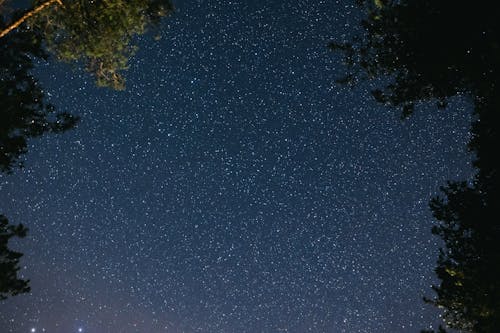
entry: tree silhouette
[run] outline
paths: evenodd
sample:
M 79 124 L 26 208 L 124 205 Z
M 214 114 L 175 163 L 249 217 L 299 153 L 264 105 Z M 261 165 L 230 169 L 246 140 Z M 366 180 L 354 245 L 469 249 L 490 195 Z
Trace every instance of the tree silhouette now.
M 404 115 L 409 115 L 413 110 L 416 102 L 435 99 L 440 107 L 446 106 L 446 99 L 457 94 L 469 93 L 475 96 L 481 96 L 488 91 L 494 91 L 497 85 L 500 60 L 499 27 L 494 2 L 485 2 L 473 7 L 467 2 L 447 0 L 437 1 L 424 0 L 388 1 L 376 1 L 359 1 L 367 16 L 361 23 L 364 33 L 350 41 L 334 42 L 330 43 L 330 48 L 342 51 L 349 70 L 339 82 L 356 83 L 361 79 L 378 78 L 385 78 L 388 84 L 373 91 L 373 95 L 380 102 L 402 108 Z
M 27 230 L 23 225 L 14 226 L 9 224 L 7 219 L 2 215 L 0 215 L 0 301 L 6 299 L 8 295 L 16 295 L 21 293 L 25 293 L 31 291 L 28 285 L 29 281 L 18 278 L 17 274 L 19 270 L 18 263 L 19 265 L 19 260 L 22 255 L 21 253 L 13 251 L 8 248 L 8 242 L 11 237 L 25 237 Z
M 447 186 L 442 188 L 443 196 L 432 199 L 430 205 L 434 215 L 441 223 L 433 229 L 433 233 L 441 237 L 445 244 L 445 250 L 441 250 L 437 264 L 436 272 L 442 284 L 434 287 L 437 295 L 436 299 L 427 301 L 445 309 L 445 318 L 448 325 L 453 328 L 475 332 L 496 332 L 500 326 L 500 224 L 498 220 L 498 206 L 500 199 L 499 165 L 495 158 L 497 150 L 498 134 L 500 99 L 494 96 L 487 96 L 476 102 L 476 111 L 480 116 L 472 128 L 473 138 L 468 146 L 477 155 L 474 163 L 477 173 L 471 184 L 464 182 L 450 182 Z
M 0 99 L 2 108 L 0 114 L 0 172 L 12 172 L 13 167 L 19 167 L 23 165 L 19 157 L 27 151 L 27 139 L 49 133 L 60 133 L 73 127 L 79 119 L 67 113 L 56 113 L 53 106 L 45 102 L 43 90 L 30 72 L 33 67 L 32 58 L 46 58 L 46 53 L 42 50 L 40 36 L 31 30 L 19 30 L 0 39 Z
M 348 69 L 345 76 L 339 79 L 338 83 L 355 84 L 362 80 L 379 79 L 379 88 L 372 91 L 376 101 L 402 109 L 402 117 L 410 116 L 418 102 L 435 100 L 439 108 L 445 108 L 447 99 L 456 95 L 467 95 L 473 101 L 475 116 L 471 129 L 472 137 L 468 147 L 475 156 L 474 165 L 478 173 L 471 182 L 451 182 L 442 189 L 442 195 L 431 200 L 430 207 L 439 224 L 432 231 L 444 241 L 444 248 L 440 250 L 436 271 L 440 284 L 434 287 L 436 297 L 428 301 L 444 309 L 444 321 L 451 328 L 474 332 L 496 332 L 500 326 L 500 226 L 496 206 L 500 203 L 497 153 L 500 100 L 498 89 L 500 82 L 500 21 L 497 17 L 496 4 L 492 1 L 485 1 L 473 6 L 468 2 L 445 0 L 439 1 L 423 0 L 377 1 L 358 1 L 367 16 L 362 22 L 363 34 L 349 41 L 332 42 L 329 47 L 342 53 Z
M 495 332 L 500 325 L 500 291 L 498 279 L 500 275 L 500 254 L 498 242 L 500 238 L 500 231 L 497 222 L 494 218 L 494 203 L 491 193 L 483 190 L 481 184 L 477 183 L 471 186 L 463 182 L 454 182 L 443 188 L 444 197 L 434 198 L 431 202 L 431 208 L 435 216 L 441 223 L 432 230 L 444 240 L 446 249 L 440 251 L 436 272 L 441 282 L 440 286 L 434 286 L 438 298 L 429 301 L 446 309 L 445 314 L 446 323 L 452 328 L 475 332 Z

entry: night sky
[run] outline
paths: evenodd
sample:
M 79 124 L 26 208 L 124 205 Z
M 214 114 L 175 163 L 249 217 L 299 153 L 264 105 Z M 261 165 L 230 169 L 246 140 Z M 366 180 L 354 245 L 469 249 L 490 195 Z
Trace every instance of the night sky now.
M 139 51 L 131 61 L 124 93 L 96 87 L 90 75 L 58 62 L 41 63 L 35 70 L 48 97 L 58 110 L 76 113 L 83 118 L 76 130 L 31 141 L 24 168 L 11 175 L 0 174 L 0 208 L 13 224 L 22 223 L 30 228 L 29 237 L 12 245 L 24 253 L 22 276 L 31 279 L 32 294 L 17 296 L 0 303 L 0 332 L 106 333 L 210 332 L 416 332 L 439 324 L 439 311 L 421 301 L 423 296 L 433 296 L 430 285 L 436 281 L 433 271 L 440 241 L 430 233 L 433 221 L 427 202 L 448 179 L 469 179 L 472 175 L 466 146 L 470 116 L 466 100 L 454 99 L 445 112 L 423 104 L 409 120 L 401 121 L 399 111 L 376 104 L 370 96 L 368 84 L 349 89 L 333 83 L 344 71 L 340 57 L 326 48 L 330 39 L 346 40 L 356 31 L 359 14 L 349 1 L 175 1 L 176 13 L 162 22 L 162 39 L 154 41 L 155 31 L 138 39 Z

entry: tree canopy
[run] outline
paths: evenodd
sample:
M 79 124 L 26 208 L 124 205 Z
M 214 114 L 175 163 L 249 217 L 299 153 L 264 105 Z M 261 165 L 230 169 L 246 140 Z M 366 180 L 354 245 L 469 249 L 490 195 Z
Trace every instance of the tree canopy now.
M 457 95 L 466 95 L 473 101 L 475 118 L 471 128 L 472 138 L 468 145 L 475 158 L 474 163 L 477 173 L 473 180 L 459 182 L 450 182 L 442 188 L 442 195 L 431 199 L 430 207 L 438 223 L 432 231 L 444 241 L 437 263 L 436 272 L 441 284 L 434 286 L 436 297 L 428 301 L 444 309 L 444 321 L 450 328 L 474 332 L 496 332 L 500 326 L 500 229 L 497 206 L 500 202 L 497 151 L 499 124 L 500 96 L 497 91 L 500 84 L 500 28 L 495 1 L 485 1 L 475 5 L 459 1 L 404 0 L 400 1 L 383 0 L 367 1 L 359 0 L 359 4 L 367 15 L 362 22 L 363 34 L 351 40 L 331 42 L 330 47 L 343 55 L 344 62 L 347 66 L 346 75 L 339 79 L 339 83 L 355 84 L 361 80 L 380 79 L 380 87 L 372 91 L 376 101 L 400 108 L 404 117 L 411 114 L 418 102 L 435 100 L 440 108 L 446 108 L 448 98 Z
M 174 8 L 169 0 L 129 0 L 87 1 L 65 0 L 63 6 L 56 4 L 32 17 L 29 21 L 33 27 L 41 32 L 45 41 L 47 49 L 55 55 L 57 59 L 67 62 L 81 62 L 96 79 L 98 85 L 111 87 L 115 89 L 123 89 L 125 82 L 123 73 L 128 67 L 128 61 L 135 52 L 134 37 L 142 34 L 150 27 L 157 25 L 162 17 L 168 15 Z
M 383 77 L 387 79 L 388 84 L 372 92 L 378 101 L 402 108 L 405 116 L 412 112 L 416 102 L 435 99 L 440 107 L 445 107 L 446 98 L 458 94 L 469 93 L 475 96 L 481 96 L 496 89 L 500 66 L 499 24 L 496 13 L 494 1 L 486 1 L 477 6 L 471 6 L 468 2 L 447 0 L 440 1 L 420 0 L 407 0 L 403 1 L 383 0 L 370 1 L 357 0 L 367 15 L 361 23 L 364 33 L 356 38 L 346 41 L 334 41 L 329 44 L 332 49 L 342 51 L 349 70 L 339 81 L 349 83 L 354 83 L 366 78 Z

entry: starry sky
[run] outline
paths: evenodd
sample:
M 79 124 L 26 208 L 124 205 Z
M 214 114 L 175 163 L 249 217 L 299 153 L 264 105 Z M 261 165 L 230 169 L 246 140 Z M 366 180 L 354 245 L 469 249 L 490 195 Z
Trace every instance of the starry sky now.
M 31 140 L 25 168 L 10 175 L 0 175 L 0 209 L 12 223 L 23 223 L 30 228 L 29 237 L 12 245 L 24 253 L 22 274 L 31 280 L 32 292 L 0 303 L 0 332 L 40 332 L 67 333 L 246 332 L 416 332 L 439 324 L 439 312 L 422 301 L 422 296 L 432 296 L 430 285 L 436 281 L 433 271 L 440 241 L 430 233 L 433 221 L 427 202 L 448 179 L 470 179 L 472 172 L 466 146 L 470 118 L 467 100 L 453 99 L 448 110 L 439 112 L 431 105 L 422 104 L 413 116 L 402 122 L 399 111 L 376 104 L 369 95 L 370 82 L 351 89 L 334 84 L 344 69 L 340 57 L 326 48 L 330 39 L 346 40 L 357 31 L 358 14 L 350 1 L 236 1 L 176 0 L 176 12 L 161 23 L 162 39 L 155 41 L 153 32 L 137 39 L 139 51 L 130 62 L 126 92 L 116 92 L 96 87 L 88 74 L 61 63 L 40 63 L 35 70 L 50 101 L 61 111 L 69 111 L 83 117 L 77 128 L 64 134 Z

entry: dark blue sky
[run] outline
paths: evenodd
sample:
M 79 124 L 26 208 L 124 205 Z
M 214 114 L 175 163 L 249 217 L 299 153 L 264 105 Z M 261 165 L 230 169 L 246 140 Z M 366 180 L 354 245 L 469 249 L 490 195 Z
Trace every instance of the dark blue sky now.
M 357 27 L 356 11 L 348 1 L 175 1 L 177 11 L 163 22 L 164 36 L 156 42 L 151 33 L 138 41 L 140 50 L 130 63 L 125 93 L 96 88 L 88 75 L 57 63 L 41 64 L 37 70 L 47 94 L 59 110 L 79 114 L 83 118 L 78 128 L 66 134 L 33 140 L 26 158 L 26 168 L 11 175 L 0 175 L 0 209 L 13 222 L 29 225 L 31 236 L 15 245 L 25 253 L 23 274 L 31 279 L 32 294 L 14 297 L 0 304 L 0 332 L 79 332 L 99 333 L 168 332 L 417 332 L 439 322 L 437 311 L 422 302 L 422 296 L 432 296 L 433 269 L 439 242 L 431 233 L 432 219 L 427 202 L 448 179 L 468 179 L 471 174 L 465 144 L 468 140 L 469 113 L 465 102 L 456 99 L 445 112 L 424 105 L 408 120 L 400 121 L 398 111 L 375 104 L 364 86 L 351 90 L 333 84 L 344 69 L 338 56 L 326 48 L 329 40 L 349 38 Z

